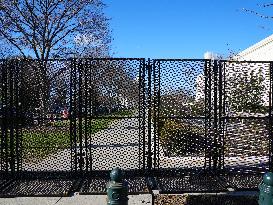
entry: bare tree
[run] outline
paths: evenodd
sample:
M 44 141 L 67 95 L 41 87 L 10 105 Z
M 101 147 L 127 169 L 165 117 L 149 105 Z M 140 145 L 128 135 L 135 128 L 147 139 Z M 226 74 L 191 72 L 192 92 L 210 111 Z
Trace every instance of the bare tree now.
M 40 60 L 48 60 L 48 58 L 56 56 L 66 56 L 67 54 L 76 53 L 80 47 L 86 47 L 91 44 L 99 49 L 99 47 L 106 47 L 106 44 L 109 44 L 111 40 L 108 25 L 108 21 L 103 12 L 104 4 L 99 0 L 4 0 L 0 2 L 0 36 L 9 42 L 12 46 L 16 48 L 20 55 L 25 57 L 29 55 Z M 103 55 L 106 55 L 108 51 L 106 49 Z M 99 45 L 93 45 L 99 43 Z M 89 49 L 83 49 L 86 51 Z
M 92 69 L 89 69 L 91 79 L 87 84 L 88 88 L 90 86 L 91 91 L 93 98 L 93 103 L 96 107 L 99 105 L 104 107 L 108 109 L 108 112 L 111 112 L 115 106 L 127 104 L 127 107 L 136 107 L 137 105 L 139 95 L 138 92 L 139 81 L 135 79 L 138 73 L 132 66 L 133 61 L 121 60 L 116 60 L 98 61 L 94 60 Z
M 0 59 L 4 59 L 9 58 L 14 54 L 12 53 L 15 53 L 13 48 L 12 47 L 6 39 L 1 39 L 0 42 Z
M 39 106 L 41 111 L 45 114 L 48 106 L 48 101 L 50 93 L 50 84 L 68 69 L 65 65 L 60 69 L 51 69 L 48 62 L 49 58 L 73 56 L 99 56 L 109 56 L 109 47 L 111 40 L 108 21 L 103 12 L 104 5 L 101 0 L 2 0 L 0 3 L 0 40 L 14 49 L 13 56 L 31 57 L 39 60 L 39 62 L 31 62 L 30 65 L 35 68 L 33 70 L 37 76 L 37 82 L 39 82 Z

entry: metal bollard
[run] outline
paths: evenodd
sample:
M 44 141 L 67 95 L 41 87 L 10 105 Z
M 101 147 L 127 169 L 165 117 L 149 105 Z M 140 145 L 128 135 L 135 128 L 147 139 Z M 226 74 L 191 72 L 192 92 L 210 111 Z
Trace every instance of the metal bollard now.
M 260 193 L 259 196 L 259 202 L 258 200 L 259 205 L 273 205 L 273 173 L 269 172 L 265 174 L 264 174 L 262 183 L 259 186 Z
M 128 186 L 123 181 L 123 176 L 122 172 L 119 168 L 115 168 L 111 171 L 110 176 L 111 180 L 108 184 L 107 182 L 107 205 L 128 205 Z

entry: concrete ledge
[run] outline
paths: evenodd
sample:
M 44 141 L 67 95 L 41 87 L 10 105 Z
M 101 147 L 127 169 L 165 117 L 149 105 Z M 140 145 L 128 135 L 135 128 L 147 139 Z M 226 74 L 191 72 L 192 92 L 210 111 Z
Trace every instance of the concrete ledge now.
M 129 205 L 246 205 L 258 205 L 258 192 L 250 191 L 244 191 L 240 192 L 234 192 L 212 193 L 201 193 L 179 194 L 159 194 L 155 192 L 151 194 L 129 195 Z M 0 198 L 0 205 L 47 205 L 51 204 L 62 205 L 107 205 L 107 195 L 80 195 L 76 193 L 71 197 L 26 197 L 4 198 Z
M 106 205 L 107 203 L 107 196 L 105 195 L 78 195 L 77 192 L 74 196 L 70 197 L 27 197 L 5 198 L 0 198 L 0 205 L 54 205 Z M 143 194 L 139 195 L 130 195 L 128 196 L 129 200 L 129 205 L 152 205 L 152 195 L 150 194 Z
M 183 205 L 247 205 L 258 205 L 258 192 L 233 192 L 229 193 L 205 193 L 207 194 L 202 193 L 182 194 L 178 195 L 166 194 L 155 195 L 154 198 L 154 205 L 178 205 L 176 204 Z

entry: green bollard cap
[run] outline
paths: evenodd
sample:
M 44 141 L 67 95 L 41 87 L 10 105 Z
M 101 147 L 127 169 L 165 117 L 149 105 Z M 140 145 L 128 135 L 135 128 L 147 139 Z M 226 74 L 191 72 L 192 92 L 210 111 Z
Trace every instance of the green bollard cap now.
M 111 180 L 117 182 L 121 182 L 122 180 L 123 175 L 121 169 L 117 168 L 115 168 L 111 171 L 110 176 Z
M 271 172 L 267 172 L 269 173 L 264 174 L 263 179 L 263 183 L 270 186 L 273 186 L 273 173 Z

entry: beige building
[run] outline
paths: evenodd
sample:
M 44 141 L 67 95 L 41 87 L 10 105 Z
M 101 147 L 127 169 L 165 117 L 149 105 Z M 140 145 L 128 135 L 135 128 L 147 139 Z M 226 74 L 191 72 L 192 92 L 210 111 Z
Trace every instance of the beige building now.
M 273 61 L 273 34 L 268 37 L 253 45 L 239 53 L 232 58 L 232 60 L 247 61 Z
M 269 102 L 269 71 L 270 62 L 255 62 L 258 61 L 273 61 L 273 35 L 268 37 L 253 45 L 234 56 L 230 60 L 235 62 L 227 62 L 225 66 L 225 73 L 227 85 L 228 85 L 228 79 L 232 79 L 232 76 L 237 73 L 246 73 L 250 76 L 251 72 L 258 75 L 260 71 L 264 80 L 262 82 L 265 88 L 263 96 L 263 101 L 265 106 L 268 106 Z M 204 99 L 204 75 L 199 75 L 196 79 L 196 95 L 195 99 L 198 101 Z M 211 52 L 207 52 L 204 54 L 204 58 L 207 59 L 217 60 L 217 55 Z M 244 61 L 248 61 L 245 64 Z M 232 88 L 227 88 L 230 89 Z

